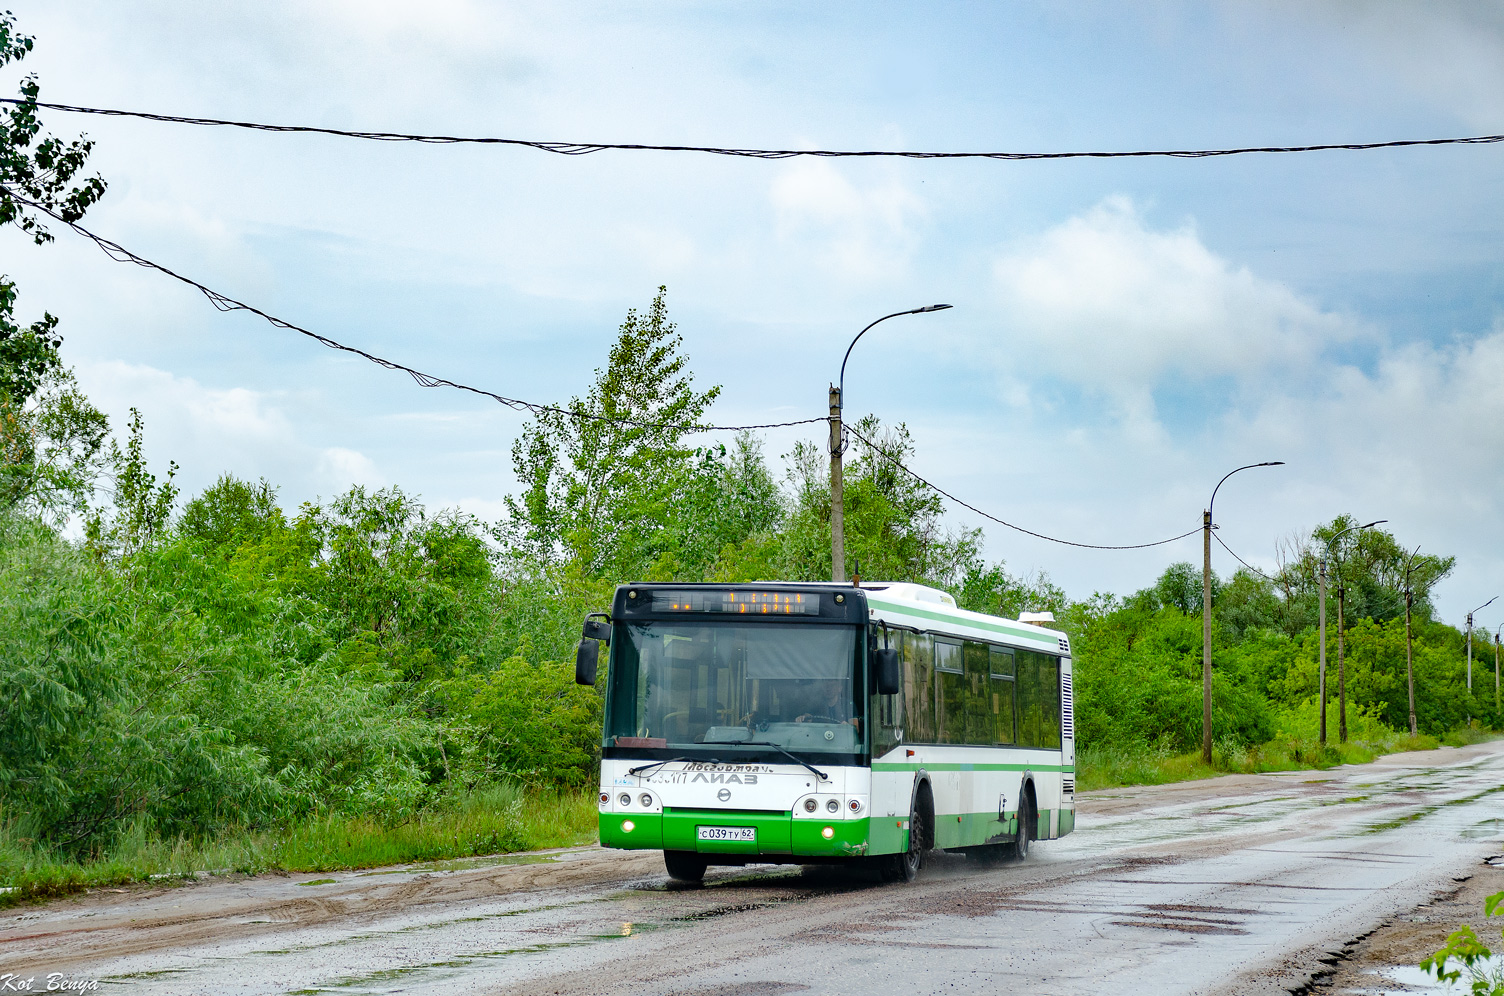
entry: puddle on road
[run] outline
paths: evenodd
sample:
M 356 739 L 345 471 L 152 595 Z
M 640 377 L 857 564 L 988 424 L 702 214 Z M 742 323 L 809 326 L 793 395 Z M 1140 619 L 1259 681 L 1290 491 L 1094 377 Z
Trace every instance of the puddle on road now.
M 1470 804 L 1493 794 L 1504 791 L 1504 785 L 1497 785 L 1477 793 L 1426 806 L 1416 807 L 1412 812 L 1384 821 L 1354 828 L 1336 836 L 1354 836 L 1387 832 L 1453 807 Z

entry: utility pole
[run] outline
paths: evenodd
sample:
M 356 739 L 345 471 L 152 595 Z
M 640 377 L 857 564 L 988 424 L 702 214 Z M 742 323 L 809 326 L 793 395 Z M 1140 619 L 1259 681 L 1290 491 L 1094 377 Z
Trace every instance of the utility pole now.
M 1503 624 L 1496 630 L 1495 639 L 1495 698 L 1496 712 L 1500 711 L 1500 630 L 1504 630 L 1504 624 Z
M 1326 612 L 1327 566 L 1325 555 L 1319 560 L 1319 699 L 1320 703 L 1319 742 L 1324 746 L 1327 741 L 1327 705 L 1326 682 Z
M 1203 585 L 1203 759 L 1209 766 L 1212 762 L 1212 664 L 1211 641 L 1212 632 L 1211 545 L 1215 496 L 1223 483 L 1235 473 L 1251 468 L 1283 465 L 1284 461 L 1270 461 L 1240 467 L 1228 472 L 1216 485 L 1203 515 L 1203 544 L 1204 550 Z
M 1410 735 L 1414 737 L 1417 733 L 1413 672 L 1413 662 L 1411 616 L 1413 593 L 1407 584 L 1407 589 L 1405 593 L 1406 617 L 1406 645 L 1407 681 Z
M 1489 606 L 1497 599 L 1496 595 L 1467 614 L 1466 620 L 1467 636 L 1467 687 L 1471 705 L 1471 696 L 1473 688 L 1472 645 L 1472 634 L 1474 622 L 1474 614 Z M 1467 718 L 1469 725 L 1471 721 L 1470 714 Z
M 839 582 L 847 581 L 844 560 L 844 503 L 842 473 L 842 459 L 844 448 L 842 417 L 844 393 L 844 370 L 852 350 L 858 340 L 875 325 L 890 318 L 906 315 L 926 313 L 950 309 L 952 304 L 936 304 L 883 316 L 865 327 L 852 341 L 843 357 L 838 383 L 829 389 L 830 455 L 832 581 Z
M 1203 538 L 1204 554 L 1203 579 L 1203 761 L 1209 765 L 1212 761 L 1212 684 L 1211 639 L 1212 603 L 1211 590 L 1211 545 L 1212 513 L 1209 507 L 1203 514 Z
M 831 503 L 832 569 L 832 580 L 838 582 L 845 581 L 844 552 L 844 504 L 842 470 L 842 456 L 844 447 L 842 425 L 841 389 L 832 384 L 829 393 L 831 466 L 830 471 Z
M 1344 649 L 1344 606 L 1345 586 L 1341 576 L 1339 565 L 1338 582 L 1338 632 L 1337 636 L 1338 652 L 1339 727 L 1339 743 L 1347 743 Z
M 1472 690 L 1472 644 L 1473 612 L 1468 612 L 1466 619 L 1467 666 L 1467 688 L 1470 694 Z
M 1358 530 L 1361 538 L 1361 531 L 1386 522 L 1388 520 L 1377 520 L 1363 525 L 1350 526 L 1335 535 L 1329 542 L 1328 547 L 1334 546 L 1334 565 L 1336 573 L 1338 604 L 1338 628 L 1337 639 L 1338 661 L 1339 723 L 1339 743 L 1347 743 L 1344 635 L 1345 618 L 1344 613 L 1345 591 L 1345 583 L 1340 545 L 1336 545 L 1338 540 L 1348 532 Z M 1324 649 L 1325 639 L 1323 635 L 1322 642 Z M 1325 709 L 1323 705 L 1323 720 L 1325 715 Z
M 1417 726 L 1413 672 L 1412 619 L 1412 612 L 1414 589 L 1412 577 L 1415 567 L 1415 560 L 1419 550 L 1419 545 L 1407 558 L 1405 573 L 1405 606 L 1407 685 L 1409 716 L 1409 730 L 1412 737 L 1417 736 Z

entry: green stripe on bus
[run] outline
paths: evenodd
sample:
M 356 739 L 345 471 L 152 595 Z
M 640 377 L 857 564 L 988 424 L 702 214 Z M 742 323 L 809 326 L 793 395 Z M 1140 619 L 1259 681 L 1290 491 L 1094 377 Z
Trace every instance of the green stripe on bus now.
M 928 771 L 1032 771 L 1074 773 L 1074 765 L 1020 764 L 989 764 L 972 762 L 958 763 L 874 762 L 871 766 L 872 771 L 916 771 L 922 768 Z
M 907 605 L 887 602 L 868 594 L 869 604 L 894 614 L 915 616 L 931 620 L 950 623 L 959 626 L 992 631 L 1050 646 L 1058 651 L 1058 638 L 1046 637 L 1022 627 L 965 618 L 958 618 L 954 615 L 926 610 Z

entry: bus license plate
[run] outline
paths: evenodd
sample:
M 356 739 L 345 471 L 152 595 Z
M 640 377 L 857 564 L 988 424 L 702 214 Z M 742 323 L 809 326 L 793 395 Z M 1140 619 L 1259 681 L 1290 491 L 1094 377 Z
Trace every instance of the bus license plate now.
M 704 841 L 732 841 L 755 842 L 755 827 L 726 827 L 698 826 L 697 831 L 697 839 Z

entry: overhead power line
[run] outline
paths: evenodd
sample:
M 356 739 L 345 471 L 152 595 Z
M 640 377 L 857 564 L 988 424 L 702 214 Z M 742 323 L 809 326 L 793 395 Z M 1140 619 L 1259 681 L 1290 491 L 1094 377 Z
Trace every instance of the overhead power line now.
M 1214 539 L 1246 569 L 1270 581 L 1275 581 L 1275 578 L 1250 564 L 1228 546 L 1215 531 L 1212 534 Z
M 843 427 L 863 442 L 875 453 L 923 485 L 956 504 L 990 521 L 1026 535 L 1057 544 L 1086 549 L 1103 550 L 1127 550 L 1144 549 L 1169 544 L 1188 537 L 1200 531 L 1200 526 L 1173 537 L 1146 543 L 1123 545 L 1111 545 L 1082 543 L 1049 536 L 1023 527 L 994 516 L 959 498 L 918 474 L 897 458 L 853 427 L 848 424 Z
M 827 421 L 824 416 L 784 422 L 729 426 L 688 423 L 664 423 L 589 413 L 507 397 L 491 391 L 422 372 L 414 368 L 343 343 L 272 315 L 258 308 L 235 299 L 137 254 L 110 240 L 100 236 L 38 203 L 21 196 L 10 188 L 0 187 L 12 199 L 48 215 L 94 243 L 116 262 L 129 262 L 154 270 L 197 290 L 222 312 L 246 311 L 263 319 L 275 327 L 299 333 L 329 348 L 358 356 L 387 369 L 407 373 L 422 387 L 445 387 L 485 397 L 515 410 L 525 410 L 537 415 L 554 414 L 577 420 L 595 421 L 649 428 L 677 429 L 687 432 L 734 431 L 788 427 Z
M 329 348 L 356 355 L 387 369 L 407 373 L 422 387 L 445 387 L 486 397 L 515 410 L 525 410 L 537 414 L 551 413 L 573 419 L 606 422 L 652 428 L 670 428 L 690 432 L 733 431 L 790 427 L 828 421 L 825 416 L 775 423 L 727 426 L 692 423 L 660 423 L 580 412 L 503 396 L 495 392 L 424 373 L 411 367 L 345 344 L 272 315 L 260 309 L 230 297 L 129 250 L 117 243 L 101 236 L 36 202 L 21 196 L 8 187 L 0 187 L 12 199 L 48 215 L 94 243 L 116 262 L 129 262 L 158 272 L 197 290 L 221 312 L 245 311 L 260 317 L 275 327 L 299 333 Z M 1125 545 L 1088 544 L 1051 537 L 996 517 L 959 498 L 919 475 L 852 426 L 846 425 L 846 429 L 867 445 L 870 449 L 919 482 L 947 499 L 990 521 L 1027 535 L 1053 543 L 1079 548 L 1101 550 L 1122 550 L 1143 549 L 1168 544 L 1193 535 L 1200 527 L 1176 536 L 1148 543 Z
M 607 150 L 630 151 L 687 152 L 746 158 L 779 159 L 802 157 L 846 158 L 978 159 L 1014 161 L 1080 159 L 1163 158 L 1206 158 L 1253 154 L 1305 153 L 1327 151 L 1359 151 L 1428 146 L 1475 145 L 1504 143 L 1504 134 L 1355 143 L 1191 149 L 1108 151 L 1016 152 L 999 151 L 953 152 L 881 150 L 774 149 L 634 143 L 585 142 L 352 130 L 308 125 L 288 125 L 41 102 L 30 102 L 17 98 L 0 98 L 0 103 L 23 104 L 68 113 L 132 118 L 167 123 L 236 128 L 277 133 L 316 134 L 373 141 L 518 146 L 564 155 L 583 155 Z

